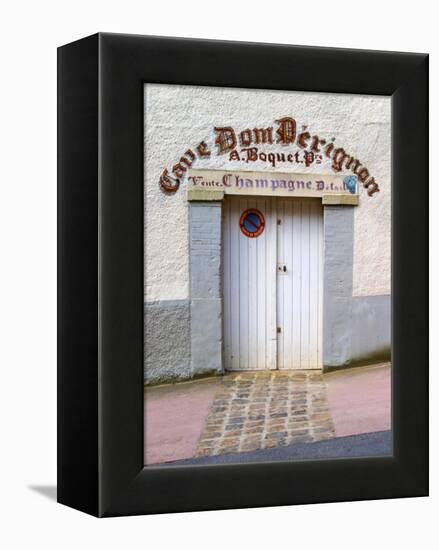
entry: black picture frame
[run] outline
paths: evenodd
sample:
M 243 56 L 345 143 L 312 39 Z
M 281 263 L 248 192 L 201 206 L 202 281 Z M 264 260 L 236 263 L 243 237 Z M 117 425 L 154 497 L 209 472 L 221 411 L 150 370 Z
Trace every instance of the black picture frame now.
M 111 516 L 419 496 L 428 495 L 428 56 L 423 54 L 368 51 L 122 35 L 100 33 L 58 49 L 58 502 L 98 516 Z M 143 467 L 143 86 L 144 82 L 323 92 L 392 95 L 392 422 L 394 455 L 390 457 L 227 465 Z

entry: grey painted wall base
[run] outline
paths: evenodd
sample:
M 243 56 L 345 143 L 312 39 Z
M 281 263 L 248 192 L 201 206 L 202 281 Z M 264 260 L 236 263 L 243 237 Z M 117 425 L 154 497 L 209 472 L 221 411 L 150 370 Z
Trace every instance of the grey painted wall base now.
M 222 343 L 221 332 L 218 333 L 218 323 L 222 323 L 222 299 L 196 299 L 193 300 L 159 301 L 146 303 L 144 313 L 144 381 L 147 385 L 182 381 L 213 374 L 219 374 L 223 372 L 222 365 Z
M 159 301 L 146 303 L 144 313 L 144 379 L 147 384 L 165 382 L 188 379 L 192 377 L 190 362 L 190 300 L 176 300 L 174 301 Z
M 352 302 L 351 348 L 351 363 L 363 363 L 372 362 L 376 360 L 390 360 L 391 352 L 391 299 L 390 295 L 379 295 L 375 296 L 353 297 Z
M 323 366 L 324 370 L 368 362 L 374 360 L 390 358 L 391 334 L 391 301 L 389 295 L 360 297 L 352 297 L 354 218 L 354 207 L 324 206 L 324 292 L 323 315 Z

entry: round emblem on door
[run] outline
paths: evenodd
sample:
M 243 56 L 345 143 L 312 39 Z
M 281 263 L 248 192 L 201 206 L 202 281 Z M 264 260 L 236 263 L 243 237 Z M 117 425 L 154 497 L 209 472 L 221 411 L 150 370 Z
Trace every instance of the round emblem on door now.
M 255 209 L 246 209 L 242 214 L 240 218 L 240 228 L 243 234 L 249 238 L 253 238 L 257 237 L 263 233 L 265 226 L 265 219 L 263 214 L 259 210 Z

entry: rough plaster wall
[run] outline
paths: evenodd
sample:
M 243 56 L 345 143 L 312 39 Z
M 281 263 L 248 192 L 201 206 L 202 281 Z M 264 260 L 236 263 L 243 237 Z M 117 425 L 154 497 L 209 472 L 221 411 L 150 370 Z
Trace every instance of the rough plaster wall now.
M 309 132 L 328 140 L 335 136 L 335 144 L 362 161 L 379 183 L 381 191 L 369 198 L 365 190 L 361 190 L 359 207 L 355 208 L 355 221 L 353 295 L 373 295 L 390 293 L 390 117 L 391 99 L 386 97 L 274 91 L 147 84 L 145 88 L 145 176 L 146 232 L 145 249 L 146 271 L 145 286 L 146 300 L 184 299 L 189 296 L 188 235 L 188 209 L 185 194 L 185 182 L 175 195 L 167 196 L 159 189 L 158 180 L 164 168 L 170 170 L 188 148 L 194 148 L 204 139 L 213 152 L 209 159 L 196 159 L 193 168 L 285 171 L 325 173 L 333 174 L 330 160 L 325 158 L 322 164 L 310 166 L 282 163 L 275 167 L 261 161 L 249 163 L 228 160 L 228 155 L 217 156 L 214 143 L 215 137 L 214 126 L 233 126 L 237 132 L 246 128 L 273 126 L 276 119 L 283 116 L 291 116 L 296 119 L 298 133 L 305 124 Z M 274 145 L 261 146 L 267 151 L 295 152 L 297 147 Z
M 390 124 L 391 114 L 391 98 L 377 98 L 378 103 L 376 109 L 368 110 L 362 110 L 358 117 L 363 121 L 363 137 L 361 141 L 360 157 L 362 161 L 371 171 L 380 185 L 380 192 L 374 195 L 371 201 L 363 190 L 363 195 L 360 199 L 360 206 L 354 210 L 354 232 L 353 296 L 385 295 L 391 293 L 391 128 Z

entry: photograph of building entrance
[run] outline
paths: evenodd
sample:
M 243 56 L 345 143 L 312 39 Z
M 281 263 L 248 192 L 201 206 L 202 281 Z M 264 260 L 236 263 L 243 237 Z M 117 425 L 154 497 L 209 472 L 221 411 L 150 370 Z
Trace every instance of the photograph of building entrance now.
M 381 456 L 392 455 L 391 403 L 391 97 L 175 85 L 144 84 L 144 249 L 145 261 L 144 330 L 144 465 L 218 464 Z

